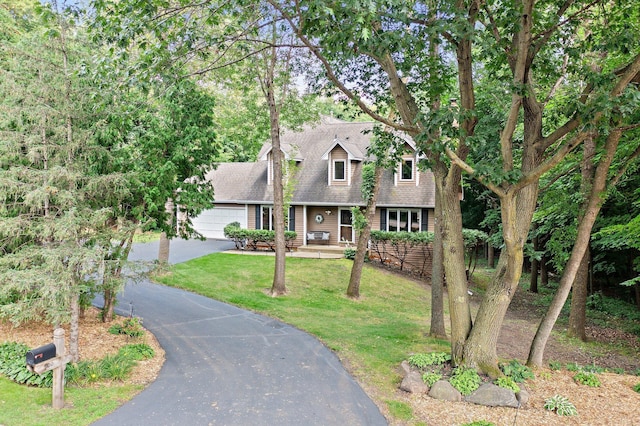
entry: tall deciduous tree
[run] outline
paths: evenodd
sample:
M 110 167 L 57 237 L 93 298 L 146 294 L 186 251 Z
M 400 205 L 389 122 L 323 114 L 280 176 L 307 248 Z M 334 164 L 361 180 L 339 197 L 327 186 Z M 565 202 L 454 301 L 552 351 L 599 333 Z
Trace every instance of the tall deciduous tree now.
M 627 88 L 636 76 L 634 69 L 640 52 L 628 49 L 630 33 L 638 36 L 638 29 L 609 26 L 607 49 L 618 52 L 615 60 L 602 64 L 602 73 L 592 73 L 578 52 L 592 51 L 591 39 L 578 37 L 580 25 L 601 7 L 621 21 L 634 2 L 562 2 L 544 5 L 528 0 L 513 3 L 464 1 L 426 2 L 379 2 L 373 1 L 311 2 L 304 8 L 297 8 L 289 3 L 269 0 L 285 16 L 300 38 L 324 65 L 328 78 L 377 120 L 411 134 L 429 158 L 443 206 L 443 239 L 452 326 L 452 353 L 454 362 L 478 368 L 492 375 L 498 375 L 496 345 L 502 321 L 521 276 L 524 247 L 536 205 L 539 178 L 558 164 L 590 134 L 592 127 L 608 121 L 608 115 L 621 103 Z M 466 289 L 458 196 L 461 170 L 467 172 L 492 191 L 499 198 L 504 245 L 494 278 L 488 287 L 472 327 Z M 398 110 L 400 122 L 388 120 L 371 110 L 359 95 L 349 89 L 347 81 L 359 82 L 359 91 L 377 99 L 383 97 Z M 494 115 L 500 118 L 496 125 L 477 115 L 476 88 L 490 85 L 494 94 Z M 431 110 L 420 105 L 432 105 L 438 90 L 459 98 L 458 128 L 447 109 Z M 470 144 L 494 147 L 499 157 L 467 158 Z M 452 62 L 458 78 L 457 87 L 446 87 L 446 81 L 438 76 Z M 442 41 L 442 53 L 436 61 L 427 52 L 434 34 Z M 564 84 L 566 73 L 571 75 L 571 84 Z M 613 72 L 626 64 L 624 72 Z M 560 98 L 578 101 L 557 102 Z

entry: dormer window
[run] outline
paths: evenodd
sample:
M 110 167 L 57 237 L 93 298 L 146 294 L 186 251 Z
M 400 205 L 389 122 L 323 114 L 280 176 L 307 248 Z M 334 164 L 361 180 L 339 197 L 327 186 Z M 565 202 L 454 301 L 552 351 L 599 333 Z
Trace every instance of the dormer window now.
M 412 181 L 414 178 L 414 160 L 412 159 L 403 159 L 402 161 L 400 173 L 400 180 L 403 181 Z
M 333 180 L 340 181 L 344 181 L 346 178 L 346 164 L 345 160 L 334 160 L 333 165 Z

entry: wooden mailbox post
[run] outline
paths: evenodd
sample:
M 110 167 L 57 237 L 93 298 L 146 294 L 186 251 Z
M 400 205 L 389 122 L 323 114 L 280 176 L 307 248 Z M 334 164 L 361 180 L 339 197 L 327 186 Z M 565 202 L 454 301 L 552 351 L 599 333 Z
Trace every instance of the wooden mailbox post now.
M 56 409 L 60 409 L 64 407 L 64 372 L 66 365 L 72 359 L 71 355 L 66 355 L 65 342 L 65 331 L 61 328 L 57 328 L 53 334 L 53 343 L 56 349 L 56 356 L 38 363 L 36 355 L 36 363 L 29 363 L 29 353 L 27 356 L 27 367 L 35 373 L 42 374 L 47 371 L 53 370 L 52 406 Z

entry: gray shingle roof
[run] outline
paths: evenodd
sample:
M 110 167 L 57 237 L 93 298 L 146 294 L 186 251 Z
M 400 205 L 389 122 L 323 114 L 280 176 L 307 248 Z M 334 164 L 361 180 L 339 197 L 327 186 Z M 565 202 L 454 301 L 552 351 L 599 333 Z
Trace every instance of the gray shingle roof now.
M 351 164 L 355 169 L 351 186 L 329 186 L 327 180 L 329 163 L 321 158 L 337 141 L 356 158 L 365 160 L 367 147 L 372 134 L 362 132 L 373 129 L 373 123 L 351 123 L 334 120 L 329 120 L 315 126 L 306 126 L 299 132 L 287 130 L 282 133 L 281 140 L 282 149 L 287 153 L 289 158 L 297 160 L 299 169 L 296 175 L 297 181 L 291 204 L 302 205 L 336 205 L 343 206 L 364 205 L 360 190 L 362 161 L 356 161 Z M 271 203 L 273 199 L 272 185 L 267 185 L 267 160 L 260 160 L 252 163 L 223 163 L 207 175 L 214 185 L 214 195 L 216 203 Z M 385 171 L 377 204 L 381 207 L 434 207 L 434 185 L 432 172 L 420 173 L 420 186 L 410 185 L 394 186 L 394 177 L 392 171 Z M 265 158 L 272 146 L 266 142 L 257 158 Z

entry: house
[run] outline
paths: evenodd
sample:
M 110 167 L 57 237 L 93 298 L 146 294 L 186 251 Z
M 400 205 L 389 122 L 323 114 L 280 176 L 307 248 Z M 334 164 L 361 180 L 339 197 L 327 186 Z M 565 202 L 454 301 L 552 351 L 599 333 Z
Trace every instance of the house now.
M 373 123 L 347 122 L 326 118 L 317 126 L 305 126 L 301 132 L 285 131 L 281 136 L 281 146 L 287 166 L 295 165 L 289 185 L 291 189 L 288 229 L 297 231 L 296 247 L 320 242 L 335 246 L 356 242 L 356 234 L 352 224 L 351 210 L 353 206 L 365 206 L 361 191 L 362 178 L 361 172 L 367 158 L 367 148 L 373 133 L 365 133 L 373 128 Z M 215 208 L 205 211 L 193 220 L 194 228 L 204 236 L 210 238 L 224 238 L 223 227 L 236 220 L 245 229 L 273 229 L 273 176 L 271 143 L 265 143 L 255 163 L 222 163 L 206 177 L 212 181 L 214 189 Z M 395 170 L 386 170 L 382 179 L 373 228 L 391 231 L 418 231 L 433 230 L 433 212 L 435 200 L 435 188 L 432 172 L 418 171 L 415 147 L 408 139 L 406 146 L 408 150 Z

